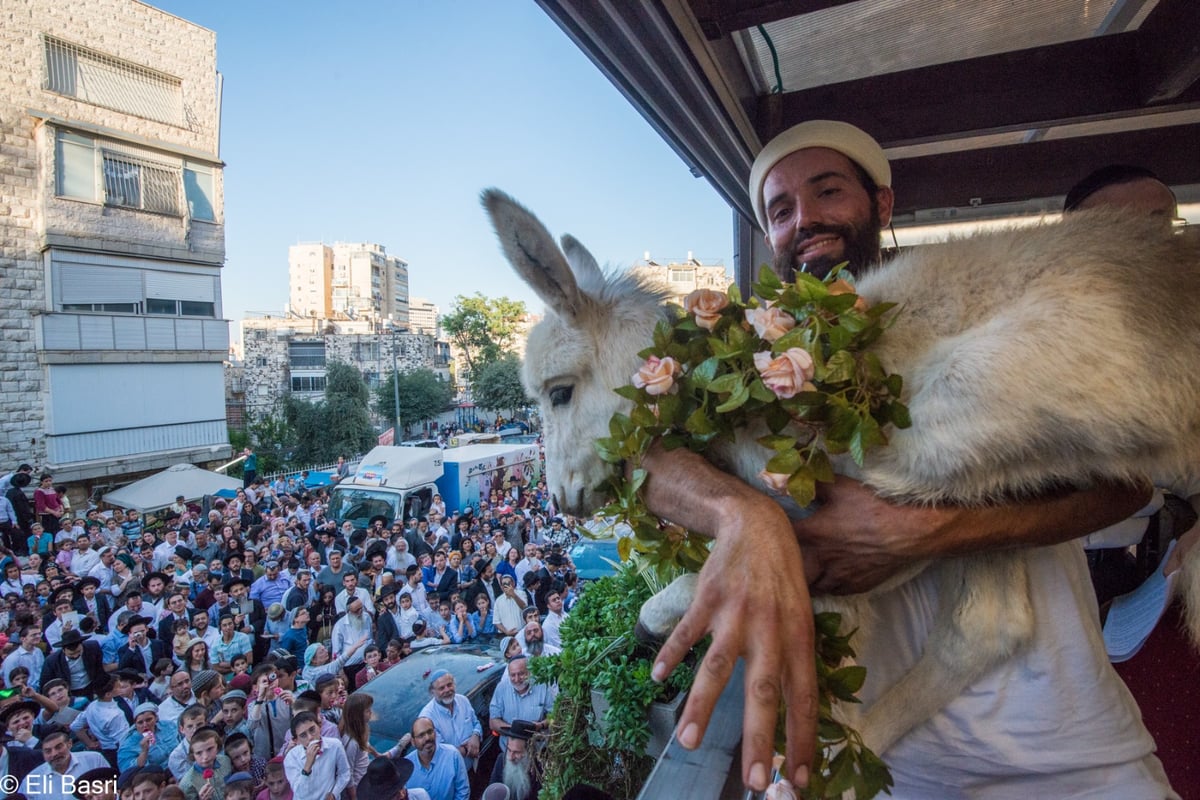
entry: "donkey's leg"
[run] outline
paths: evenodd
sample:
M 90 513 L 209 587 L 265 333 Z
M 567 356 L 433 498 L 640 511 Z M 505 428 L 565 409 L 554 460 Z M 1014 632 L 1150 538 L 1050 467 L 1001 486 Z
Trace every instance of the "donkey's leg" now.
M 898 683 L 888 689 L 865 713 L 861 728 L 865 743 L 881 756 L 903 735 L 933 715 L 991 669 L 1015 655 L 1032 640 L 1034 623 L 1024 553 L 1004 552 L 945 561 L 932 567 L 941 571 L 940 609 L 921 657 Z

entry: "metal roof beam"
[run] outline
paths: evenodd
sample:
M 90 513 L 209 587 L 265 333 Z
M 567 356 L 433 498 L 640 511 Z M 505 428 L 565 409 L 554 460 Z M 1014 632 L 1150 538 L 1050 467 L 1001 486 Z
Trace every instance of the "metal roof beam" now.
M 1143 49 L 1139 33 L 1125 33 L 1000 54 L 895 73 L 761 98 L 759 120 L 770 120 L 772 103 L 783 103 L 778 123 L 780 130 L 813 117 L 840 119 L 856 124 L 877 137 L 886 148 L 991 133 L 1040 128 L 1095 119 L 1136 116 L 1176 108 L 1200 108 L 1200 97 L 1176 94 L 1173 106 L 1145 106 L 1138 57 Z M 762 134 L 766 141 L 775 131 Z

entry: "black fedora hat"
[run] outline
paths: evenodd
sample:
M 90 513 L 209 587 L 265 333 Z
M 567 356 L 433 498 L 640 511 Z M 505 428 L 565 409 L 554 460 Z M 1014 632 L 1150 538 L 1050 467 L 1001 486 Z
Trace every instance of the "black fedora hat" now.
M 166 574 L 156 571 L 148 574 L 143 577 L 140 582 L 143 588 L 147 588 L 150 580 L 154 578 L 160 579 L 166 585 L 170 580 Z
M 149 626 L 154 621 L 149 617 L 138 615 L 133 615 L 127 619 L 122 623 L 118 625 L 119 632 L 124 634 L 128 632 L 129 628 L 136 624 L 141 623 Z
M 11 716 L 20 711 L 28 711 L 36 718 L 41 711 L 41 706 L 36 702 L 24 699 L 8 705 L 0 709 L 0 724 L 7 726 Z
M 76 629 L 72 629 L 62 634 L 60 643 L 60 647 L 64 648 L 80 644 L 85 640 L 91 637 L 87 635 L 82 634 Z
M 380 757 L 371 761 L 364 776 L 357 786 L 358 795 L 363 797 L 380 798 L 392 798 L 400 788 L 404 787 L 414 771 L 414 765 L 409 759 L 401 757 L 394 758 Z

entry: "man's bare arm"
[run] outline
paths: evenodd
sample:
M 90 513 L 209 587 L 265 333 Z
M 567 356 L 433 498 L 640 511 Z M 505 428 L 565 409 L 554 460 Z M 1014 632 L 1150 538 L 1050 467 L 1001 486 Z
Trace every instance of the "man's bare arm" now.
M 822 593 L 867 591 L 915 561 L 993 549 L 1045 545 L 1076 538 L 1125 518 L 1145 504 L 1150 488 L 1107 485 L 1091 490 L 983 508 L 896 506 L 877 497 L 863 484 L 843 477 L 822 492 L 823 507 L 807 520 L 791 522 L 773 500 L 734 476 L 721 472 L 701 457 L 684 450 L 667 452 L 656 446 L 643 462 L 652 477 L 645 483 L 644 496 L 650 511 L 716 541 L 709 567 L 702 572 L 696 601 L 663 647 L 654 674 L 660 680 L 681 661 L 690 646 L 711 631 L 715 638 L 680 722 L 680 741 L 687 747 L 697 747 L 717 699 L 739 655 L 747 658 L 747 703 L 744 729 L 743 778 L 752 788 L 762 789 L 753 768 L 769 759 L 777 698 L 781 691 L 788 707 L 788 759 L 797 783 L 805 784 L 816 711 L 815 685 L 808 658 L 783 659 L 780 642 L 796 653 L 811 652 L 813 636 L 809 595 L 797 577 L 801 569 Z M 795 539 L 805 548 L 802 559 Z
M 690 749 L 699 746 L 719 696 L 740 657 L 746 659 L 742 781 L 760 792 L 768 785 L 774 746 L 774 732 L 780 698 L 787 703 L 787 757 L 792 780 L 805 786 L 815 747 L 817 699 L 813 656 L 788 657 L 788 653 L 813 653 L 814 642 L 813 617 L 806 582 L 802 579 L 803 561 L 790 525 L 780 506 L 742 481 L 712 468 L 703 458 L 685 450 L 666 452 L 655 448 L 643 463 L 653 476 L 645 484 L 644 497 L 651 511 L 715 540 L 709 561 L 702 571 L 694 601 L 661 650 L 652 675 L 663 681 L 697 641 L 711 631 L 713 641 L 698 672 L 679 725 L 679 742 Z
M 1128 517 L 1149 502 L 1150 486 L 1103 483 L 1094 488 L 981 507 L 929 506 L 898 506 L 876 496 L 868 487 L 849 478 L 838 477 L 833 485 L 820 488 L 821 509 L 806 519 L 795 521 L 793 527 L 807 559 L 812 592 L 823 594 L 844 594 L 868 591 L 913 562 L 985 551 L 1054 544 L 1084 536 Z

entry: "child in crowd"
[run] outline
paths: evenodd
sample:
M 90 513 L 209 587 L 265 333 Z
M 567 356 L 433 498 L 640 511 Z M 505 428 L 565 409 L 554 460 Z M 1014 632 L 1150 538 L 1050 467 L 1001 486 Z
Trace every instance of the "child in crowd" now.
M 235 772 L 250 774 L 253 780 L 253 791 L 264 785 L 265 780 L 266 760 L 253 755 L 251 743 L 248 737 L 242 733 L 235 733 L 226 737 L 224 751 L 229 758 Z
M 192 705 L 185 709 L 177 721 L 177 726 L 180 739 L 179 743 L 169 758 L 169 768 L 177 781 L 181 780 L 190 767 L 190 749 L 193 736 L 199 729 L 205 725 L 206 715 L 204 707 L 199 705 Z
M 285 772 L 282 757 L 275 757 L 266 766 L 266 788 L 259 793 L 256 800 L 293 800 L 293 793 Z
M 192 637 L 189 630 L 189 623 L 187 619 L 177 620 L 174 624 L 174 634 L 172 642 L 172 647 L 177 661 L 183 663 L 186 654 Z
M 227 787 L 227 779 L 233 772 L 231 761 L 226 755 L 221 754 L 222 738 L 216 728 L 204 727 L 193 733 L 190 744 L 190 754 L 191 768 L 187 770 L 179 781 L 179 787 L 183 792 L 186 800 L 224 800 Z
M 382 672 L 385 668 L 382 664 L 382 655 L 378 646 L 374 645 L 369 645 L 364 652 L 364 661 L 366 666 L 358 672 L 355 678 L 356 690 L 363 687 L 368 682 Z
M 249 663 L 245 655 L 241 654 L 234 657 L 231 661 L 231 672 L 226 676 L 228 681 L 231 682 L 239 675 L 247 674 L 249 670 Z
M 225 786 L 225 800 L 252 800 L 254 796 L 254 782 L 250 775 L 243 771 L 239 771 L 230 775 L 227 779 Z
M 219 720 L 223 726 L 226 742 L 226 749 L 228 753 L 229 738 L 235 734 L 241 734 L 249 736 L 249 725 L 246 716 L 246 703 L 247 697 L 244 691 L 238 690 L 233 690 L 226 693 L 221 699 L 221 714 Z

